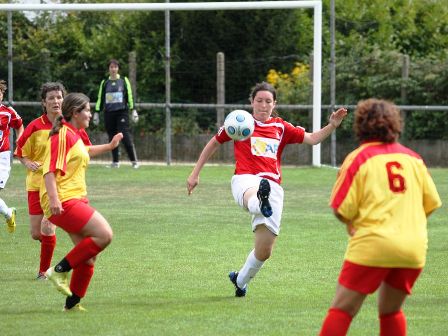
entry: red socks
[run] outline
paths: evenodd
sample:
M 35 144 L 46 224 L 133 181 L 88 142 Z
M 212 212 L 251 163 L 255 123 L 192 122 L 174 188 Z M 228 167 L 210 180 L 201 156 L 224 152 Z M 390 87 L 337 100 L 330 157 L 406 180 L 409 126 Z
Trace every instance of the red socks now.
M 404 314 L 400 309 L 400 311 L 380 316 L 380 336 L 406 336 L 406 319 Z
M 65 259 L 69 262 L 70 266 L 74 269 L 89 259 L 95 256 L 103 250 L 95 243 L 91 237 L 85 238 L 79 243 L 66 255 Z
M 342 310 L 335 308 L 330 308 L 323 324 L 319 336 L 345 336 L 350 326 L 353 317 L 346 312 Z
M 44 273 L 50 268 L 52 259 L 56 244 L 56 236 L 54 235 L 48 236 L 42 235 L 41 238 L 41 243 L 40 262 L 39 273 Z
M 72 275 L 71 277 L 70 288 L 72 292 L 81 298 L 85 296 L 89 284 L 94 272 L 94 265 L 83 263 L 73 269 Z

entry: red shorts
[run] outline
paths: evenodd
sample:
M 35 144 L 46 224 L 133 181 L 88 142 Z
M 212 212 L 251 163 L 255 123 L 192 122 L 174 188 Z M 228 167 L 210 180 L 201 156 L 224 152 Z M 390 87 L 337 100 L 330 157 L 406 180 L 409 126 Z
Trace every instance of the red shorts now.
M 28 191 L 28 203 L 29 215 L 41 215 L 44 213 L 41 207 L 40 202 L 40 198 L 39 191 Z
M 372 267 L 355 264 L 345 260 L 338 280 L 340 284 L 349 289 L 354 290 L 367 295 L 375 292 L 383 281 L 392 287 L 404 291 L 409 295 L 415 282 L 423 269 L 399 268 Z
M 53 215 L 48 218 L 50 222 L 61 228 L 65 231 L 71 233 L 78 233 L 87 223 L 93 215 L 95 211 L 88 203 L 87 197 L 82 199 L 73 199 L 63 202 L 62 206 L 64 210 L 61 215 Z

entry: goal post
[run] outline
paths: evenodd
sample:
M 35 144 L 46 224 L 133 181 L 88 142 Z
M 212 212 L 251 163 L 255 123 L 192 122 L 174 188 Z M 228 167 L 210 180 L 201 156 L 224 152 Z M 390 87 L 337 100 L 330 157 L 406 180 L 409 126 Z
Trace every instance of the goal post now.
M 318 131 L 321 127 L 321 106 L 322 40 L 322 5 L 321 0 L 314 1 L 273 1 L 207 2 L 183 3 L 99 3 L 65 4 L 0 4 L 0 11 L 5 11 L 9 12 L 18 11 L 60 11 L 64 12 L 77 11 L 192 11 L 225 10 L 249 10 L 272 9 L 285 9 L 312 8 L 314 12 L 313 39 L 313 102 L 313 110 L 312 131 Z M 312 147 L 312 166 L 321 166 L 321 148 L 319 144 Z

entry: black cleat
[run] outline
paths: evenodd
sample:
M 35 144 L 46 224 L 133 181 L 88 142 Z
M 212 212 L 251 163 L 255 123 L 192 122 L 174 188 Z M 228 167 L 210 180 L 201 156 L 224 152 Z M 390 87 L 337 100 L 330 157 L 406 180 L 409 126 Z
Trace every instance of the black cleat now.
M 229 278 L 235 287 L 235 296 L 238 297 L 243 297 L 246 295 L 247 287 L 246 285 L 243 289 L 242 289 L 238 287 L 237 282 L 238 272 L 230 272 L 229 274 Z
M 273 213 L 272 208 L 269 201 L 269 197 L 271 189 L 270 186 L 269 182 L 267 179 L 263 179 L 260 181 L 259 188 L 259 189 L 257 193 L 258 200 L 259 198 L 260 210 L 261 212 L 264 217 L 268 217 L 272 216 Z

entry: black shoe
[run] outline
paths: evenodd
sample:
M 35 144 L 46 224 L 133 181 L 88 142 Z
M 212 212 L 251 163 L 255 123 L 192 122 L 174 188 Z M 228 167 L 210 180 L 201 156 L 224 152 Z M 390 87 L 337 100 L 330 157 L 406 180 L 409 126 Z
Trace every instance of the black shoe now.
M 259 189 L 257 193 L 258 200 L 259 198 L 260 210 L 261 212 L 264 217 L 268 217 L 272 216 L 273 213 L 272 208 L 269 201 L 269 197 L 271 189 L 270 186 L 269 182 L 267 179 L 263 179 L 260 181 L 259 188 Z
M 230 272 L 229 274 L 229 278 L 235 287 L 235 296 L 238 297 L 243 297 L 246 295 L 247 287 L 246 285 L 243 289 L 242 289 L 238 287 L 237 282 L 238 272 Z

